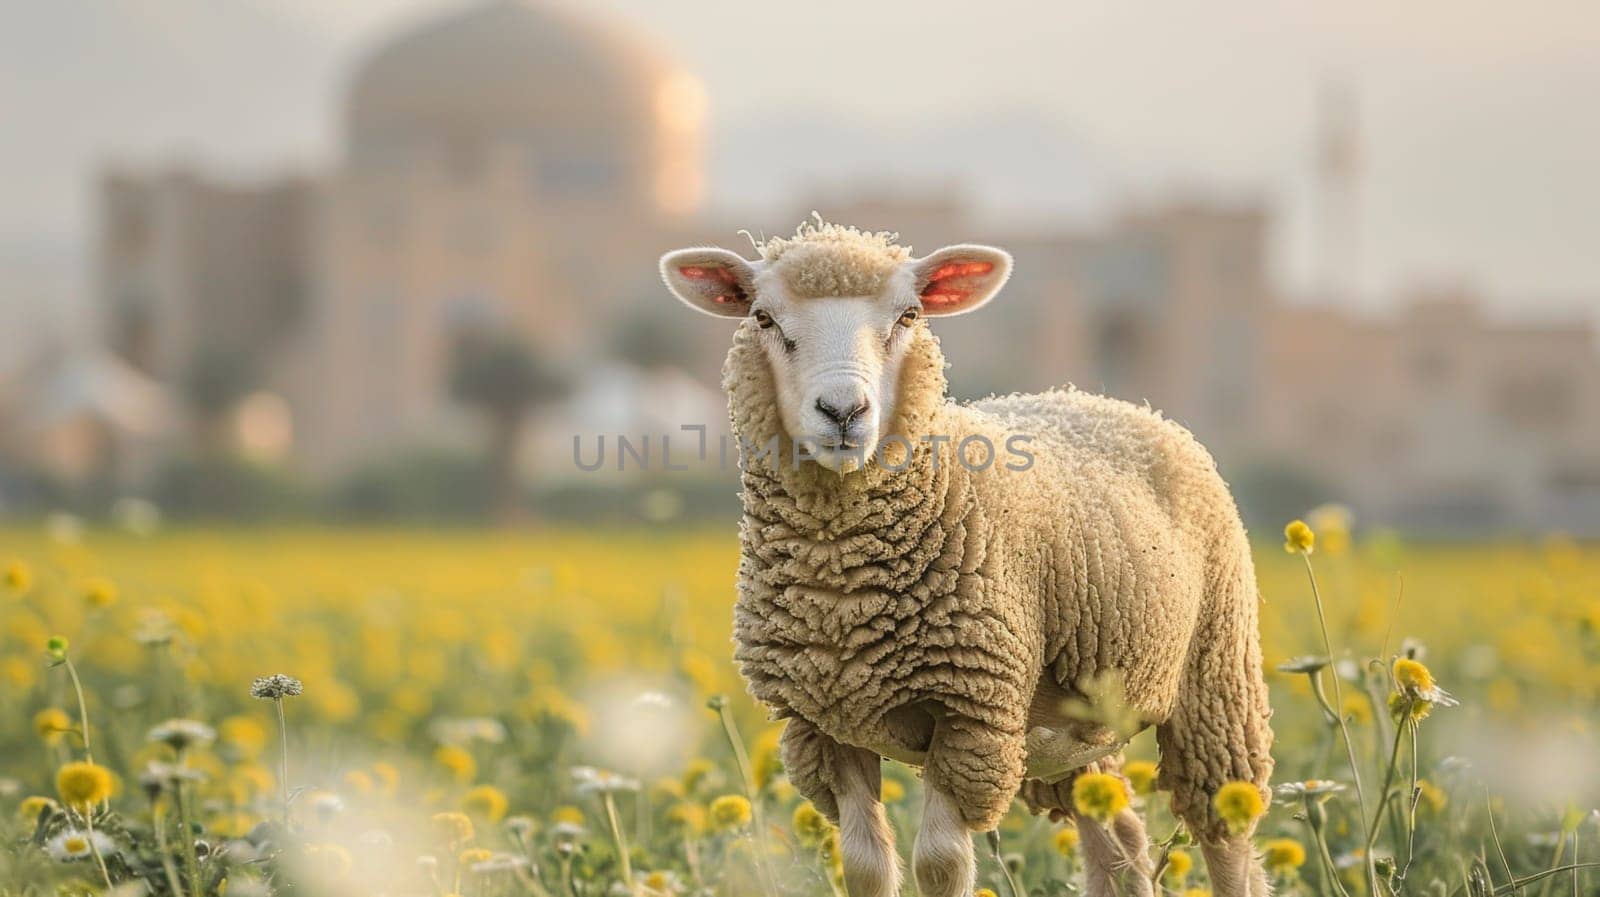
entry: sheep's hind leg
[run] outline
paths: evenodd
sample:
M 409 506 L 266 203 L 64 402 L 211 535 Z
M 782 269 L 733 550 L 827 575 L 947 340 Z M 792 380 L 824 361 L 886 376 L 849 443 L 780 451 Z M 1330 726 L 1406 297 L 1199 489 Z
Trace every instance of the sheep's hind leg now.
M 839 825 L 841 858 L 848 897 L 896 897 L 902 880 L 899 859 L 881 800 L 881 771 L 879 755 L 835 741 L 804 719 L 791 719 L 784 731 L 781 746 L 783 762 L 794 786 L 831 820 Z
M 1247 834 L 1222 838 L 1200 839 L 1200 846 L 1214 894 L 1232 897 L 1270 897 L 1271 890 L 1260 863 L 1256 861 L 1251 837 Z
M 1132 809 L 1123 809 L 1108 826 L 1086 819 L 1077 818 L 1071 797 L 1075 775 L 1054 783 L 1031 780 L 1023 784 L 1022 797 L 1034 813 L 1047 812 L 1053 821 L 1076 819 L 1084 865 L 1086 897 L 1150 897 L 1153 893 L 1153 868 L 1146 831 L 1141 817 Z M 1121 761 L 1112 757 L 1097 762 L 1077 772 L 1116 772 Z
M 1202 613 L 1171 716 L 1156 729 L 1161 758 L 1159 783 L 1171 792 L 1173 813 L 1184 821 L 1202 847 L 1215 897 L 1266 897 L 1270 889 L 1251 848 L 1252 825 L 1242 832 L 1230 832 L 1210 804 L 1217 791 L 1230 782 L 1245 781 L 1260 789 L 1264 800 L 1271 798 L 1266 789 L 1272 769 L 1270 715 L 1257 632 L 1257 593 L 1248 548 L 1241 533 L 1231 551 L 1231 562 L 1221 566 L 1207 588 L 1208 606 Z

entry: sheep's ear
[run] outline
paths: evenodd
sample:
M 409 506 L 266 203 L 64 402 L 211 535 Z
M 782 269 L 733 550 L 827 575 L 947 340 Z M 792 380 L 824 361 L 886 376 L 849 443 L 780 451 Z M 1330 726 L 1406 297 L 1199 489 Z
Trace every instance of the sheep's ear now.
M 749 314 L 754 288 L 754 267 L 749 261 L 728 250 L 707 247 L 678 250 L 662 256 L 660 268 L 664 281 L 673 294 L 690 307 L 707 314 L 726 317 L 741 317 Z
M 1005 283 L 1012 269 L 1012 257 L 1003 250 L 981 245 L 963 244 L 946 247 L 920 259 L 913 260 L 914 286 L 920 297 L 923 313 L 931 316 L 963 314 L 975 310 L 991 299 Z

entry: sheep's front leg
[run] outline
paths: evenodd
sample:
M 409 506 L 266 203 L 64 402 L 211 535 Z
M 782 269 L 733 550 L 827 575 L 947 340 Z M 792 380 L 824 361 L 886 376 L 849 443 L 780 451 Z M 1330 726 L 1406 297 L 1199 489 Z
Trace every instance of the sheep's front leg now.
M 995 830 L 1018 791 L 1023 776 L 1024 748 L 1022 732 L 1007 733 L 972 719 L 951 716 L 938 719 L 925 768 L 925 803 L 922 822 L 913 850 L 913 868 L 923 897 L 966 897 L 973 892 L 976 865 L 970 833 Z
M 782 758 L 791 783 L 840 829 L 840 850 L 846 889 L 850 897 L 894 897 L 899 891 L 901 872 L 892 834 L 881 800 L 881 759 L 873 752 L 841 744 L 804 720 L 792 719 L 786 726 L 781 743 Z

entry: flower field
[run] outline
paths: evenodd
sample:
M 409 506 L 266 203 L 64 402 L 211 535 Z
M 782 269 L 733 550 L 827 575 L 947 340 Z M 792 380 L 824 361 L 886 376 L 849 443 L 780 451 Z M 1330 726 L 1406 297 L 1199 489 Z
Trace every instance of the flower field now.
M 778 730 L 743 694 L 728 644 L 737 544 L 731 529 L 671 532 L 170 531 L 149 535 L 16 529 L 0 532 L 0 895 L 462 895 L 837 895 L 836 831 L 785 782 L 775 749 Z M 1218 811 L 1247 825 L 1259 813 L 1258 844 L 1281 894 L 1590 894 L 1600 887 L 1600 823 L 1600 548 L 1567 542 L 1426 545 L 1379 533 L 1352 540 L 1335 514 L 1257 546 L 1265 648 L 1275 711 L 1277 800 L 1219 791 Z M 980 886 L 1001 895 L 1076 893 L 1076 831 L 1015 809 L 994 838 L 979 838 Z M 1084 777 L 1080 826 L 1127 800 L 1147 813 L 1162 891 L 1187 897 L 1205 892 L 1204 866 L 1152 787 L 1155 750 L 1148 732 L 1135 739 L 1122 780 Z M 919 806 L 915 771 L 886 763 L 883 800 L 907 850 Z

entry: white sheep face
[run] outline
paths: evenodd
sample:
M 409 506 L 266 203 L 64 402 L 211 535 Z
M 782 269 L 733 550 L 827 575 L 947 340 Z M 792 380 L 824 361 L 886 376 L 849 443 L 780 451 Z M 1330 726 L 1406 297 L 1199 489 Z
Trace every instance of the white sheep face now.
M 803 443 L 811 460 L 841 473 L 875 457 L 881 440 L 890 434 L 899 398 L 900 373 L 916 329 L 924 326 L 923 317 L 961 314 L 976 309 L 994 296 L 1009 275 L 1012 260 L 1005 252 L 985 246 L 952 246 L 921 259 L 907 259 L 886 276 L 877 295 L 796 296 L 783 275 L 763 261 L 752 262 L 722 249 L 685 249 L 662 257 L 662 275 L 674 294 L 695 309 L 721 317 L 737 317 L 756 330 L 773 375 L 780 418 L 789 436 Z M 931 434 L 897 434 L 914 439 Z

